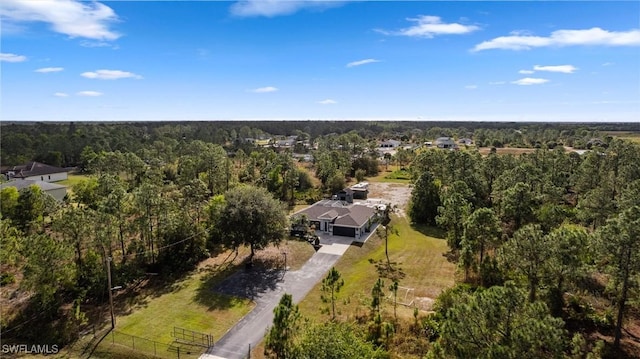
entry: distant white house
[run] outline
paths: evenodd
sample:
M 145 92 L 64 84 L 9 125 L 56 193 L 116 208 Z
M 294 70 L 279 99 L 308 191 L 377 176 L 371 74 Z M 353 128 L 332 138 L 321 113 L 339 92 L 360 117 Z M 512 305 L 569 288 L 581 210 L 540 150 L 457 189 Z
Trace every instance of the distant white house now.
M 20 165 L 7 168 L 2 171 L 2 172 L 8 180 L 15 179 L 31 180 L 47 182 L 55 182 L 65 180 L 69 177 L 66 169 L 33 161 L 24 165 Z
M 381 148 L 396 148 L 400 146 L 402 141 L 392 140 L 393 139 L 379 142 L 378 146 Z
M 45 193 L 50 195 L 54 198 L 59 201 L 63 200 L 67 193 L 66 191 L 67 187 L 62 185 L 37 180 L 15 179 L 8 182 L 0 184 L 0 190 L 9 187 L 15 187 L 19 191 L 22 189 L 27 188 L 31 186 L 35 186 L 39 187 Z

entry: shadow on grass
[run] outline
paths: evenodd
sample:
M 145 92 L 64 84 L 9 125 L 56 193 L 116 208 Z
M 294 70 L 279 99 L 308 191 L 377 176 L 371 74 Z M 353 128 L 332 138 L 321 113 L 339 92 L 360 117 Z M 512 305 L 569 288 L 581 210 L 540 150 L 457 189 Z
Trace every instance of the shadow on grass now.
M 201 278 L 201 282 L 197 290 L 195 300 L 199 303 L 207 306 L 209 310 L 220 309 L 224 309 L 234 306 L 237 297 L 245 298 L 253 300 L 268 290 L 275 290 L 278 284 L 282 279 L 284 271 L 281 264 L 278 260 L 270 259 L 254 259 L 252 266 L 246 265 L 246 259 L 234 263 L 235 257 L 233 259 L 213 268 L 209 267 L 205 270 L 209 272 Z
M 262 294 L 268 291 L 277 289 L 277 285 L 282 280 L 284 272 L 281 268 L 275 268 L 267 267 L 258 263 L 254 263 L 252 267 L 244 267 L 233 274 L 215 286 L 214 290 L 219 293 L 230 296 L 241 297 L 254 300 Z
M 426 236 L 427 236 L 440 239 L 444 239 L 446 236 L 446 232 L 443 230 L 437 227 L 424 225 L 420 224 L 411 223 L 411 228 L 417 231 Z

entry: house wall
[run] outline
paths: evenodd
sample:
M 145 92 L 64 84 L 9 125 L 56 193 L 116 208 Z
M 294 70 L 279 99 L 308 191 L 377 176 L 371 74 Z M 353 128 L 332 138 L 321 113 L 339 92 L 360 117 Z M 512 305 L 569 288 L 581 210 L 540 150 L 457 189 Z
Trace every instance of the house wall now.
M 61 201 L 63 200 L 67 193 L 66 190 L 66 188 L 59 188 L 57 189 L 53 189 L 45 191 L 47 193 L 56 199 L 56 200 Z
M 34 180 L 48 182 L 55 182 L 64 180 L 68 179 L 67 172 L 61 172 L 59 173 L 55 173 L 47 175 L 42 175 L 26 177 L 25 179 L 30 180 Z

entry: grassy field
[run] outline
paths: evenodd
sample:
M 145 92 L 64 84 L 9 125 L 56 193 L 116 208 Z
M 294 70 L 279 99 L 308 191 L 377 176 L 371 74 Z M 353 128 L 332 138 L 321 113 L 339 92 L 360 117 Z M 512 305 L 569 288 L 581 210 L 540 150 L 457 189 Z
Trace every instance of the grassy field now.
M 174 326 L 213 335 L 214 340 L 218 340 L 239 320 L 253 308 L 255 304 L 247 299 L 227 296 L 216 293 L 213 288 L 216 284 L 241 267 L 242 260 L 250 254 L 248 248 L 241 248 L 235 261 L 233 254 L 228 252 L 203 262 L 196 271 L 182 280 L 161 289 L 156 288 L 130 299 L 116 299 L 120 312 L 116 319 L 116 331 L 130 335 L 152 340 L 161 343 L 170 343 L 174 340 L 171 335 Z M 257 253 L 254 260 L 265 265 L 281 266 L 283 251 L 288 253 L 287 264 L 294 270 L 303 265 L 314 252 L 313 247 L 306 242 L 294 241 L 286 241 L 277 247 L 270 247 Z M 100 343 L 95 355 L 101 357 L 132 357 L 133 354 L 117 354 L 128 350 L 112 345 L 110 337 Z
M 443 290 L 454 285 L 455 265 L 448 262 L 443 255 L 448 249 L 445 241 L 441 238 L 444 234 L 434 228 L 412 228 L 407 218 L 394 218 L 392 223 L 398 231 L 398 235 L 390 235 L 388 245 L 390 260 L 394 269 L 391 275 L 400 277 L 399 286 L 414 288 L 415 297 L 434 299 Z M 341 274 L 345 284 L 338 295 L 336 306 L 337 315 L 340 320 L 351 320 L 368 313 L 371 289 L 381 274 L 390 276 L 386 269 L 386 262 L 384 241 L 374 235 L 361 247 L 351 246 L 338 262 L 336 268 Z M 328 306 L 320 300 L 322 283 L 318 283 L 299 304 L 302 316 L 317 322 L 329 321 L 329 315 L 319 309 Z M 413 308 L 398 305 L 398 317 L 408 319 L 413 317 Z M 252 350 L 252 358 L 264 358 L 264 341 Z M 392 315 L 392 304 L 387 302 L 384 308 L 385 314 Z M 386 287 L 393 282 L 389 279 L 384 279 Z
M 620 131 L 608 131 L 603 133 L 621 139 L 637 143 L 640 143 L 640 133 L 636 132 Z
M 73 174 L 68 174 L 68 178 L 66 180 L 55 182 L 58 184 L 63 185 L 68 187 L 72 187 L 73 186 L 88 179 L 89 177 L 85 175 Z
M 362 314 L 367 311 L 371 288 L 379 276 L 393 276 L 398 277 L 400 286 L 414 288 L 415 296 L 422 297 L 435 298 L 444 289 L 453 286 L 454 282 L 455 266 L 447 261 L 443 255 L 447 250 L 446 241 L 432 236 L 440 233 L 429 233 L 429 229 L 421 231 L 415 229 L 410 226 L 406 218 L 395 218 L 392 223 L 398 231 L 398 235 L 391 235 L 389 239 L 389 256 L 394 270 L 390 273 L 386 271 L 386 263 L 384 242 L 375 235 L 361 247 L 352 246 L 345 254 L 336 265 L 336 269 L 342 274 L 345 284 L 339 295 L 340 303 L 336 306 L 340 311 L 340 317 L 344 319 L 352 319 L 357 315 Z M 320 312 L 319 308 L 326 305 L 320 300 L 321 290 L 321 284 L 317 284 L 314 288 L 300 304 L 300 308 L 303 315 L 312 319 L 327 320 L 327 315 Z M 391 284 L 391 279 L 385 279 L 385 285 Z
M 410 175 L 408 171 L 403 171 L 393 165 L 389 165 L 387 170 L 381 169 L 378 175 L 379 176 L 367 178 L 367 181 L 372 182 L 395 183 L 401 183 L 406 184 L 411 182 Z

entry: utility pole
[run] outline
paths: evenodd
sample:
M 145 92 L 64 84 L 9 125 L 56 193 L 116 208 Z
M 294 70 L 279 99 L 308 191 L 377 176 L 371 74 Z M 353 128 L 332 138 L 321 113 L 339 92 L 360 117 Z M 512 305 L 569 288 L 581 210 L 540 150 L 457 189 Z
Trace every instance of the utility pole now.
M 112 289 L 111 272 L 111 265 L 110 265 L 112 258 L 107 256 L 106 261 L 107 271 L 108 287 L 109 301 L 110 305 L 111 323 L 111 329 L 113 330 L 115 327 L 114 306 L 113 303 Z

